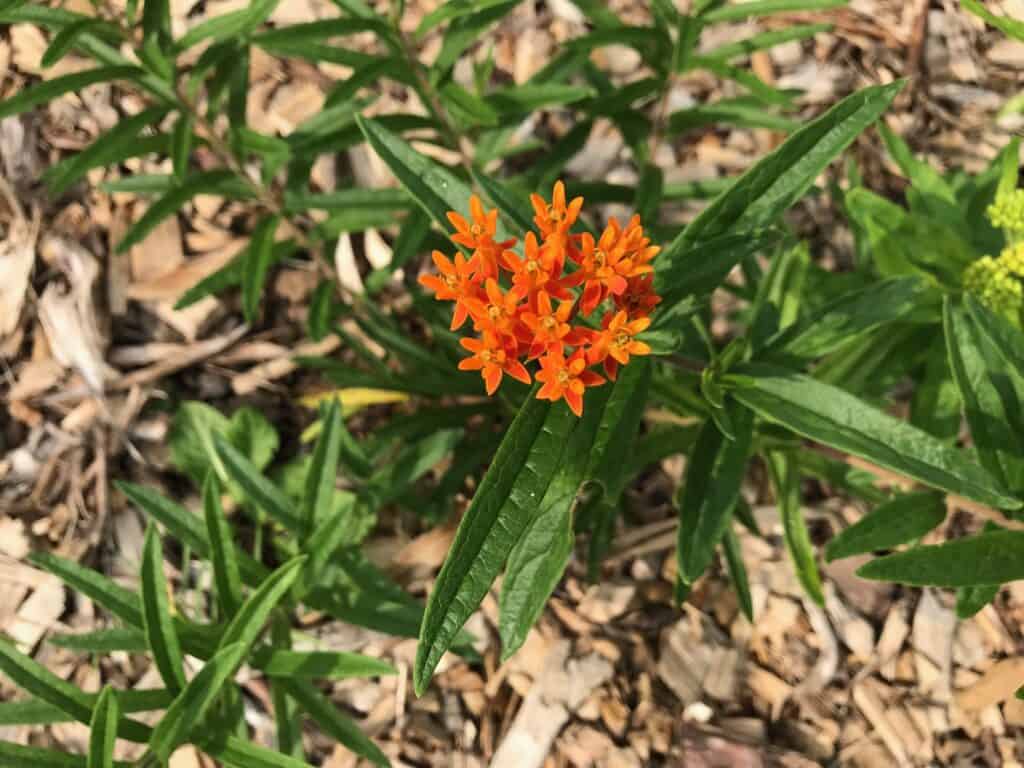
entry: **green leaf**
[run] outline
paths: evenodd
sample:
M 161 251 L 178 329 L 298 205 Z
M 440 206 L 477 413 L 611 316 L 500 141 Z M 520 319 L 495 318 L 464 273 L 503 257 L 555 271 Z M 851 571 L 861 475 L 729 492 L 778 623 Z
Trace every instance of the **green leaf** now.
M 209 472 L 203 486 L 203 507 L 207 536 L 210 544 L 209 556 L 213 569 L 216 598 L 224 617 L 231 618 L 235 616 L 243 600 L 241 578 L 231 530 L 221 505 L 219 484 L 214 473 Z
M 163 717 L 154 728 L 149 744 L 151 752 L 165 765 L 174 751 L 189 739 L 194 727 L 202 722 L 208 711 L 245 659 L 250 647 L 242 641 L 222 645 L 215 655 L 210 659 L 171 704 Z
M 801 374 L 776 367 L 759 364 L 744 364 L 733 369 L 734 396 L 763 417 L 781 424 L 800 435 L 867 460 L 935 488 L 967 497 L 984 504 L 1006 509 L 1019 509 L 1022 503 L 1011 496 L 979 466 L 973 463 L 964 452 L 952 448 L 924 432 L 871 406 L 844 391 Z
M 709 23 L 728 21 L 738 21 L 782 13 L 802 11 L 819 11 L 847 6 L 848 0 L 753 0 L 749 2 L 736 2 L 728 5 L 722 4 L 703 13 L 702 18 Z
M 1024 579 L 1024 532 L 997 530 L 932 546 L 921 546 L 874 560 L 861 567 L 856 573 L 863 578 L 888 581 L 918 586 L 967 587 L 986 586 Z
M 46 104 L 69 92 L 78 92 L 87 87 L 97 83 L 127 79 L 136 79 L 143 71 L 134 66 L 106 66 L 70 74 L 44 81 L 34 86 L 22 90 L 7 100 L 0 102 L 0 118 L 22 113 L 42 104 Z
M 942 495 L 934 492 L 924 492 L 901 495 L 877 507 L 854 524 L 844 530 L 827 544 L 825 551 L 826 560 L 829 561 L 890 548 L 918 539 L 936 527 L 946 518 L 946 507 Z
M 312 530 L 317 521 L 318 515 L 326 516 L 333 506 L 343 437 L 346 429 L 341 417 L 340 398 L 332 398 L 327 406 L 321 412 L 322 431 L 315 448 L 309 470 L 306 477 L 305 489 L 300 510 L 300 516 L 308 530 Z
M 725 192 L 700 213 L 668 248 L 668 253 L 731 231 L 745 231 L 770 224 L 784 211 L 804 194 L 828 163 L 848 146 L 858 134 L 877 119 L 904 85 L 904 81 L 897 81 L 888 85 L 868 87 L 849 96 L 818 118 L 796 131 L 777 149 L 765 157 L 746 172 Z
M 192 27 L 177 41 L 175 46 L 178 51 L 184 51 L 202 41 L 209 39 L 214 43 L 234 38 L 246 38 L 253 30 L 267 19 L 281 0 L 253 0 L 245 8 L 210 18 Z
M 16 649 L 14 645 L 4 638 L 0 638 L 0 668 L 17 687 L 67 713 L 80 722 L 88 723 L 92 718 L 92 706 L 87 697 L 78 687 L 69 683 L 58 677 L 44 667 Z
M 272 677 L 307 679 L 325 679 L 336 680 L 360 677 L 373 677 L 397 674 L 397 670 L 387 662 L 357 653 L 318 651 L 297 651 L 264 649 L 254 657 L 254 663 L 266 675 Z
M 220 648 L 239 643 L 247 650 L 256 641 L 273 609 L 287 593 L 298 577 L 306 560 L 303 555 L 290 560 L 275 570 L 244 603 L 226 628 L 220 640 Z
M 50 643 L 59 647 L 85 652 L 106 654 L 116 651 L 126 651 L 140 653 L 145 653 L 149 649 L 144 632 L 135 628 L 114 628 L 83 633 L 61 634 L 54 635 L 49 638 Z
M 313 768 L 309 764 L 302 760 L 275 752 L 229 735 L 216 734 L 213 741 L 204 741 L 203 750 L 231 768 Z
M 43 177 L 52 195 L 56 197 L 61 195 L 92 168 L 111 165 L 139 154 L 139 147 L 154 152 L 167 150 L 167 137 L 162 135 L 137 138 L 143 129 L 160 123 L 169 110 L 162 106 L 154 106 L 144 110 L 138 114 L 125 118 L 83 150 L 63 160 L 45 171 Z
M 794 564 L 797 576 L 806 593 L 817 605 L 824 605 L 824 595 L 811 541 L 801 509 L 799 474 L 796 463 L 782 452 L 774 451 L 767 454 L 767 461 L 774 486 L 787 549 Z
M 770 250 L 780 242 L 783 233 L 772 228 L 754 232 L 722 235 L 689 247 L 668 250 L 658 256 L 658 267 L 655 273 L 655 288 L 664 301 L 654 316 L 655 325 L 660 328 L 666 323 L 662 319 L 665 308 L 677 305 L 691 296 L 710 293 L 722 283 L 733 268 L 745 258 L 761 251 Z
M 378 766 L 389 766 L 390 762 L 387 757 L 358 727 L 351 719 L 341 713 L 337 708 L 309 683 L 298 679 L 281 679 L 281 685 L 316 722 L 325 733 L 356 754 L 361 756 Z
M 778 354 L 805 359 L 821 357 L 848 342 L 881 326 L 900 321 L 906 321 L 921 309 L 927 310 L 935 295 L 934 288 L 918 277 L 903 277 L 880 281 L 865 288 L 853 291 L 826 303 L 817 312 L 808 315 L 777 334 L 770 340 L 762 351 L 765 355 Z
M 1024 441 L 1021 434 L 1024 423 L 1022 400 L 1024 396 L 1024 381 L 1005 360 L 1007 349 L 996 350 L 993 337 L 984 333 L 974 319 L 982 317 L 988 328 L 995 328 L 994 314 L 977 303 L 970 314 L 962 307 L 956 307 L 948 297 L 944 305 L 943 320 L 951 370 L 961 395 L 972 439 L 982 465 L 1005 487 L 1013 491 L 1024 491 Z
M 502 89 L 491 93 L 488 97 L 488 102 L 496 107 L 501 114 L 506 116 L 536 111 L 545 107 L 570 104 L 597 96 L 596 92 L 590 87 L 557 83 L 533 84 L 526 83 L 521 85 Z
M 107 685 L 103 689 L 93 711 L 90 727 L 90 734 L 87 761 L 87 768 L 114 768 L 114 751 L 120 714 L 119 703 L 113 688 Z
M 677 558 L 680 576 L 686 584 L 691 584 L 701 576 L 710 564 L 715 550 L 729 526 L 732 510 L 739 496 L 741 482 L 744 475 L 752 439 L 753 415 L 749 409 L 741 407 L 730 407 L 730 416 L 735 432 L 733 439 L 726 439 L 712 420 L 706 421 L 694 445 L 687 468 L 685 482 L 678 497 L 679 521 L 677 544 Z
M 531 628 L 539 617 L 548 598 L 560 579 L 568 562 L 574 540 L 573 515 L 577 495 L 584 480 L 587 460 L 606 412 L 609 395 L 607 387 L 587 395 L 584 415 L 568 436 L 565 461 L 549 485 L 538 507 L 509 555 L 501 589 L 499 605 L 499 629 L 502 645 L 502 660 L 507 659 L 523 644 Z
M 24 746 L 0 740 L 0 765 L 21 768 L 26 765 L 35 768 L 87 768 L 86 759 L 80 756 L 46 749 Z M 131 768 L 127 763 L 118 762 L 113 764 L 119 768 Z
M 226 194 L 237 190 L 237 183 L 241 180 L 230 170 L 214 170 L 213 171 L 199 172 L 189 176 L 178 185 L 173 187 L 157 200 L 150 204 L 143 215 L 128 230 L 116 247 L 117 253 L 123 253 L 146 238 L 162 221 L 178 212 L 190 199 L 199 194 Z
M 65 712 L 77 721 L 87 724 L 92 720 L 93 708 L 93 699 L 73 685 L 58 677 L 40 664 L 19 651 L 7 640 L 0 638 L 0 671 L 6 674 L 17 687 Z M 123 738 L 136 742 L 145 742 L 149 736 L 149 728 L 132 720 L 122 719 L 118 725 L 118 734 Z
M 448 170 L 415 151 L 407 142 L 382 126 L 378 120 L 372 120 L 359 115 L 356 121 L 365 138 L 410 194 L 445 231 L 453 230 L 446 215 L 449 210 L 464 213 L 469 210 L 469 199 L 472 193 L 471 189 Z M 499 221 L 495 239 L 501 241 L 511 236 Z
M 707 104 L 690 107 L 672 113 L 668 119 L 668 133 L 679 134 L 709 125 L 725 124 L 748 128 L 760 128 L 787 133 L 796 129 L 800 124 L 790 118 L 766 109 L 764 105 L 746 98 L 742 99 L 720 100 Z
M 253 323 L 257 316 L 258 308 L 269 269 L 273 261 L 273 251 L 274 239 L 279 221 L 278 216 L 266 216 L 258 222 L 254 229 L 243 264 L 242 299 L 243 312 L 247 323 Z
M 170 613 L 168 594 L 168 584 L 164 573 L 162 544 L 154 523 L 150 522 L 146 533 L 142 555 L 141 586 L 144 631 L 156 665 L 164 682 L 170 690 L 182 690 L 186 682 L 184 673 L 182 652 Z
M 996 598 L 1002 585 L 994 584 L 963 587 L 958 588 L 957 593 L 955 610 L 958 618 L 964 620 L 971 618 L 979 612 Z
M 451 645 L 458 631 L 483 599 L 544 496 L 559 467 L 566 438 L 576 419 L 566 406 L 536 399 L 533 391 L 510 426 L 459 527 L 454 541 L 429 598 L 423 620 L 413 673 L 415 691 L 422 695 L 440 658 Z
M 135 593 L 117 584 L 99 573 L 71 561 L 46 552 L 35 552 L 30 557 L 30 561 L 38 567 L 56 576 L 75 591 L 80 592 L 109 611 L 127 624 L 141 628 L 143 624 L 142 611 L 138 597 Z
M 84 18 L 62 28 L 53 38 L 40 60 L 41 67 L 48 68 L 60 61 L 73 47 L 80 36 L 86 33 L 92 28 L 106 25 L 101 19 L 91 18 Z
M 1020 21 L 1009 16 L 1002 16 L 991 13 L 979 0 L 961 0 L 962 5 L 969 11 L 1010 37 L 1020 41 L 1024 41 L 1024 22 Z
M 466 90 L 454 82 L 448 82 L 439 90 L 439 96 L 448 111 L 461 123 L 467 126 L 482 126 L 493 127 L 499 124 L 499 113 L 487 102 Z
M 74 722 L 74 717 L 58 707 L 42 699 L 30 698 L 0 703 L 0 724 L 5 726 L 49 724 L 67 722 Z M 121 712 L 128 713 L 165 709 L 175 696 L 166 689 L 142 689 L 140 690 L 127 690 L 116 692 Z M 100 696 L 92 694 L 87 696 L 93 708 Z
M 919 379 L 911 401 L 910 412 L 910 423 L 943 440 L 954 441 L 958 436 L 962 422 L 961 411 L 961 400 L 958 387 L 952 377 L 945 341 L 944 334 L 939 332 L 929 348 L 922 373 Z
M 247 500 L 260 509 L 285 528 L 294 532 L 304 532 L 303 520 L 294 512 L 292 503 L 288 499 L 273 483 L 263 476 L 254 464 L 229 442 L 215 432 L 212 437 L 215 451 L 220 460 L 229 479 L 238 485 Z
M 432 78 L 435 82 L 440 82 L 466 49 L 481 38 L 487 28 L 496 23 L 518 5 L 518 0 L 506 0 L 506 2 L 489 5 L 476 12 L 454 19 L 444 34 L 442 47 L 431 68 Z
M 615 517 L 623 491 L 634 475 L 630 460 L 634 456 L 638 430 L 646 404 L 654 368 L 650 360 L 636 360 L 620 371 L 606 406 L 603 418 L 589 455 L 584 478 L 585 484 L 596 492 L 589 495 L 584 510 L 592 520 L 589 548 L 589 570 L 594 573 L 611 545 Z
M 753 605 L 748 576 L 739 539 L 731 525 L 726 528 L 722 541 L 723 551 L 729 574 L 736 592 L 739 605 L 744 615 L 752 623 L 754 619 Z
M 172 145 L 171 154 L 175 178 L 183 181 L 187 174 L 193 137 L 193 120 L 190 114 L 180 113 L 175 123 L 172 133 Z
M 787 27 L 762 32 L 741 40 L 722 44 L 704 53 L 702 58 L 717 58 L 728 60 L 736 57 L 745 56 L 757 51 L 767 49 L 786 42 L 803 40 L 831 30 L 834 25 L 828 24 L 810 24 Z
M 356 208 L 368 208 L 376 210 L 406 210 L 413 204 L 408 193 L 401 189 L 371 189 L 351 188 L 322 193 L 310 193 L 304 190 L 286 193 L 285 204 L 286 211 L 293 213 L 312 209 L 332 211 L 349 210 Z

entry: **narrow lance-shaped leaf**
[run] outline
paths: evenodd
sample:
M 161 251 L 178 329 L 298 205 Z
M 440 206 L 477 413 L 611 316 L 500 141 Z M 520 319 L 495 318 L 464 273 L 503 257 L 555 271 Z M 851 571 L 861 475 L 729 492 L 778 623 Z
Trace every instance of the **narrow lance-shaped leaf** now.
M 0 637 L 0 670 L 14 682 L 17 687 L 62 710 L 79 722 L 87 724 L 92 720 L 93 708 L 92 699 L 77 687 L 61 679 L 37 662 L 22 653 L 9 641 Z M 149 728 L 133 720 L 123 719 L 118 722 L 118 735 L 133 742 L 145 743 L 150 734 Z
M 385 754 L 355 724 L 308 682 L 296 679 L 281 679 L 281 685 L 316 722 L 326 733 L 352 751 L 378 766 L 389 766 L 390 762 Z
M 224 686 L 229 682 L 245 658 L 248 648 L 244 643 L 236 642 L 221 647 L 172 703 L 154 729 L 149 744 L 150 750 L 162 764 L 166 765 L 172 753 L 188 739 L 194 727 L 203 720 L 212 704 L 220 695 Z
M 413 673 L 415 691 L 420 694 L 425 690 L 434 669 L 462 626 L 484 597 L 537 508 L 559 467 L 566 439 L 576 419 L 566 406 L 536 399 L 533 390 L 509 428 L 460 525 L 454 541 L 428 601 L 422 624 Z
M 7 100 L 0 102 L 0 118 L 6 117 L 27 111 L 39 105 L 48 103 L 68 92 L 78 92 L 91 85 L 122 79 L 133 79 L 143 72 L 135 66 L 109 66 L 82 71 L 47 80 L 29 88 L 22 90 Z
M 761 415 L 786 427 L 803 436 L 864 459 L 938 489 L 964 496 L 984 504 L 1006 509 L 1017 509 L 1022 505 L 963 452 L 949 446 L 928 434 L 867 404 L 839 388 L 817 381 L 805 375 L 774 366 L 748 363 L 736 366 L 726 378 L 732 383 L 734 396 Z
M 1000 584 L 961 587 L 957 590 L 955 610 L 958 618 L 962 620 L 968 619 L 975 615 L 996 598 L 1001 588 Z
M 203 486 L 203 501 L 204 517 L 209 545 L 209 557 L 213 567 L 216 597 L 223 617 L 230 619 L 235 616 L 243 600 L 241 578 L 232 533 L 221 504 L 219 486 L 215 474 L 211 469 Z
M 310 764 L 300 759 L 261 747 L 248 741 L 228 735 L 216 734 L 213 740 L 204 740 L 202 747 L 204 752 L 212 756 L 229 768 L 313 768 Z
M 844 530 L 827 544 L 825 552 L 828 561 L 886 549 L 910 542 L 924 535 L 936 527 L 945 519 L 946 509 L 943 496 L 933 491 L 899 496 L 881 505 Z
M 114 751 L 120 714 L 119 704 L 113 688 L 108 685 L 104 687 L 94 709 L 90 727 L 89 749 L 87 759 L 87 768 L 114 768 Z
M 936 292 L 923 280 L 916 277 L 898 277 L 876 283 L 866 288 L 853 291 L 827 303 L 818 311 L 791 325 L 769 340 L 763 351 L 766 356 L 774 353 L 801 358 L 813 358 L 822 356 L 870 331 L 887 324 L 908 319 L 915 311 L 928 306 L 928 301 Z
M 73 47 L 80 36 L 86 33 L 92 28 L 103 25 L 103 21 L 95 18 L 85 18 L 66 26 L 55 35 L 41 58 L 40 63 L 43 68 L 49 68 L 62 59 Z
M 727 528 L 722 540 L 723 550 L 729 574 L 733 584 L 741 610 L 748 621 L 753 622 L 754 618 L 753 605 L 749 582 L 739 538 L 731 525 Z
M 218 434 L 213 434 L 214 446 L 227 474 L 243 491 L 247 499 L 287 529 L 300 534 L 304 528 L 302 521 L 295 513 L 289 499 L 269 480 L 236 448 Z
M 187 201 L 199 194 L 224 194 L 228 192 L 237 192 L 239 179 L 233 172 L 226 170 L 214 170 L 194 174 L 186 178 L 177 186 L 173 187 L 148 207 L 144 213 L 125 234 L 116 247 L 117 253 L 122 253 L 143 240 L 151 232 L 165 219 L 176 214 Z
M 170 613 L 168 586 L 163 567 L 163 554 L 161 540 L 154 523 L 150 522 L 145 537 L 142 556 L 141 585 L 144 631 L 158 670 L 167 687 L 173 690 L 180 690 L 186 683 L 183 666 L 182 652 Z
M 59 197 L 73 184 L 84 176 L 90 169 L 110 164 L 121 158 L 135 156 L 136 149 L 147 146 L 146 142 L 154 140 L 163 143 L 166 149 L 166 136 L 154 136 L 140 139 L 139 134 L 147 127 L 160 124 L 169 109 L 163 106 L 155 106 L 122 120 L 83 150 L 72 155 L 46 170 L 43 177 L 52 195 Z
M 824 605 L 824 600 L 820 576 L 816 562 L 813 548 L 801 509 L 799 478 L 796 463 L 783 453 L 776 451 L 768 454 L 767 459 L 774 486 L 787 549 L 793 562 L 799 581 L 810 598 L 819 605 Z
M 191 115 L 183 112 L 177 118 L 172 133 L 172 147 L 171 152 L 174 174 L 179 180 L 183 180 L 187 173 L 193 136 L 193 120 Z
M 331 399 L 325 408 L 321 410 L 322 431 L 314 451 L 311 464 L 307 476 L 300 514 L 307 528 L 311 531 L 317 519 L 317 514 L 325 514 L 332 507 L 336 489 L 338 467 L 345 427 L 342 421 L 340 398 L 336 397 Z
M 1000 530 L 963 538 L 932 546 L 921 546 L 874 560 L 861 567 L 856 573 L 863 578 L 920 586 L 957 587 L 977 587 L 1024 579 L 1024 532 Z
M 738 498 L 752 438 L 753 414 L 748 408 L 729 405 L 735 439 L 726 439 L 712 420 L 708 420 L 703 427 L 693 448 L 679 500 L 679 523 L 677 546 L 677 555 L 680 575 L 686 583 L 692 583 L 702 575 L 712 561 L 714 551 L 728 527 L 731 519 L 731 511 Z
M 0 740 L 0 765 L 16 768 L 27 766 L 34 768 L 87 768 L 86 758 L 78 755 L 69 754 L 65 752 L 26 746 Z M 118 762 L 113 764 L 118 768 L 131 768 L 130 763 Z
M 722 235 L 729 231 L 740 232 L 759 228 L 769 224 L 804 194 L 828 163 L 847 147 L 857 135 L 878 118 L 903 86 L 903 80 L 886 85 L 869 87 L 849 96 L 820 117 L 796 131 L 777 149 L 758 162 L 697 216 L 668 247 L 660 257 L 663 263 L 671 264 L 694 244 Z
M 290 560 L 274 571 L 246 601 L 225 629 L 220 641 L 220 648 L 239 642 L 246 648 L 251 647 L 262 631 L 273 609 L 287 593 L 296 580 L 306 559 L 303 555 Z
M 1006 488 L 1018 491 L 1024 488 L 1024 438 L 1020 435 L 1024 424 L 1024 382 L 1011 365 L 1006 365 L 988 337 L 979 328 L 973 319 L 990 312 L 979 305 L 975 312 L 970 314 L 947 298 L 943 311 L 943 323 L 952 373 L 960 392 L 973 443 L 983 466 Z
M 573 507 L 584 476 L 587 457 L 604 414 L 609 395 L 607 387 L 588 393 L 584 415 L 568 437 L 566 459 L 548 487 L 538 508 L 509 555 L 499 601 L 499 630 L 502 646 L 502 659 L 507 659 L 521 646 L 562 574 L 570 556 L 573 542 Z
M 370 145 L 388 166 L 409 193 L 444 230 L 448 231 L 452 228 L 446 217 L 447 211 L 468 212 L 471 189 L 447 169 L 417 152 L 404 140 L 381 125 L 379 121 L 356 116 L 356 122 Z M 495 239 L 499 241 L 509 238 L 509 232 L 499 220 Z
M 298 758 L 304 757 L 299 717 L 298 705 L 277 680 L 271 680 L 269 686 L 275 721 L 276 745 L 279 752 Z M 277 612 L 271 620 L 271 642 L 275 652 L 288 652 L 291 646 L 291 632 L 289 618 L 282 612 Z
M 274 238 L 279 221 L 278 216 L 267 216 L 260 220 L 252 233 L 250 246 L 246 254 L 243 271 L 242 292 L 243 312 L 247 322 L 251 323 L 255 320 L 267 275 L 273 260 Z

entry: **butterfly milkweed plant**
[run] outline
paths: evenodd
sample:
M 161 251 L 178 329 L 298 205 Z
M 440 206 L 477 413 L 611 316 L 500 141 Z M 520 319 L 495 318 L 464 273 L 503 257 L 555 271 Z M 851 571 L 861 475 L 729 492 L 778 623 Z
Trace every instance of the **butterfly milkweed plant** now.
M 85 758 L 0 741 L 0 765 L 113 767 L 116 743 L 142 768 L 161 766 L 185 743 L 234 768 L 303 768 L 312 757 L 302 739 L 304 721 L 377 766 L 390 759 L 330 698 L 319 681 L 394 674 L 392 666 L 369 656 L 308 648 L 297 616 L 322 617 L 418 641 L 411 682 L 422 695 L 446 652 L 479 661 L 465 623 L 495 588 L 503 659 L 520 649 L 569 566 L 600 579 L 616 532 L 634 521 L 626 490 L 667 456 L 687 456 L 676 494 L 675 598 L 681 602 L 721 555 L 745 615 L 755 618 L 736 526 L 762 535 L 746 494 L 754 477 L 775 502 L 785 546 L 808 599 L 824 603 L 819 556 L 801 512 L 802 487 L 812 479 L 870 509 L 824 546 L 824 559 L 874 554 L 858 572 L 865 578 L 957 589 L 958 612 L 965 617 L 995 599 L 1001 584 L 1024 577 L 1024 193 L 1018 189 L 1019 144 L 1014 140 L 981 174 L 941 174 L 879 121 L 905 82 L 867 86 L 813 116 L 745 67 L 749 53 L 828 31 L 828 22 L 780 26 L 734 43 L 700 45 L 703 31 L 719 23 L 841 5 L 837 0 L 749 2 L 650 2 L 644 23 L 625 23 L 604 3 L 579 2 L 578 34 L 523 83 L 497 71 L 490 31 L 518 2 L 441 3 L 416 26 L 404 22 L 405 4 L 336 0 L 331 16 L 292 26 L 274 21 L 275 0 L 254 0 L 222 15 L 172 25 L 168 0 L 127 1 L 124 13 L 92 15 L 53 4 L 0 1 L 0 23 L 34 25 L 48 37 L 43 70 L 72 55 L 80 58 L 68 73 L 19 88 L 0 103 L 2 119 L 100 83 L 130 94 L 133 109 L 79 151 L 57 159 L 44 178 L 49 204 L 59 207 L 102 177 L 100 192 L 144 197 L 143 211 L 111 246 L 111 259 L 135 246 L 197 196 L 229 202 L 231 227 L 248 234 L 242 251 L 182 294 L 179 309 L 216 294 L 240 311 L 236 338 L 266 322 L 269 277 L 281 263 L 302 264 L 316 278 L 302 332 L 339 351 L 297 357 L 293 364 L 333 385 L 301 434 L 284 434 L 254 407 L 224 413 L 204 402 L 177 402 L 168 444 L 171 468 L 193 485 L 173 499 L 137 482 L 118 482 L 120 494 L 149 520 L 137 578 L 129 585 L 44 551 L 32 560 L 103 610 L 110 627 L 49 640 L 79 653 L 146 653 L 160 679 L 159 688 L 84 693 L 0 637 L 0 671 L 28 695 L 0 705 L 0 725 L 85 722 L 91 735 Z M 674 184 L 656 160 L 667 141 L 720 122 L 776 132 L 775 148 L 735 178 Z M 374 564 L 363 544 L 379 522 L 399 514 L 421 528 L 455 518 L 459 527 L 424 603 Z M 265 61 L 326 63 L 323 108 L 285 131 L 250 124 L 250 66 Z M 850 222 L 857 256 L 842 275 L 821 268 L 815 243 L 803 243 L 782 215 L 811 190 Z M 864 131 L 876 131 L 909 190 L 903 202 L 866 189 L 851 157 L 844 176 L 833 163 Z M 599 120 L 620 137 L 631 184 L 588 177 L 574 159 Z M 252 741 L 238 671 L 264 678 L 276 718 L 273 747 Z M 672 86 L 697 69 L 729 82 L 744 95 L 669 111 Z M 635 49 L 646 75 L 630 82 L 600 68 L 593 52 L 612 43 Z M 393 178 L 392 186 L 359 187 L 360 175 L 339 160 L 351 153 L 372 153 Z M 181 574 L 206 573 L 201 599 L 185 601 L 164 569 L 165 553 Z M 543 124 L 551 112 L 560 130 L 521 143 L 517 126 Z M 974 515 L 946 542 L 938 530 L 952 508 Z M 1020 27 L 965 0 L 987 22 L 1018 36 Z M 729 295 L 726 331 L 711 308 L 714 295 Z M 409 102 L 384 99 L 383 79 L 404 90 Z M 416 52 L 433 34 L 438 52 L 429 65 Z M 369 249 L 379 229 L 391 247 Z M 337 188 L 323 189 L 325 159 Z

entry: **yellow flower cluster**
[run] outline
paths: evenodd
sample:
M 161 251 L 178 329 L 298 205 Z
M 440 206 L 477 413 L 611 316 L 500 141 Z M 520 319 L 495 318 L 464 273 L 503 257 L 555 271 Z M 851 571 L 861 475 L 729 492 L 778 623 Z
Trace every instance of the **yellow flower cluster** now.
M 1024 189 L 1014 189 L 1013 191 L 997 196 L 993 203 L 988 206 L 986 213 L 994 227 L 998 227 L 1013 233 L 1024 233 Z
M 1024 273 L 1015 271 L 1021 266 L 1022 254 L 1016 248 L 1006 248 L 999 259 L 988 256 L 984 256 L 970 264 L 963 272 L 963 287 L 965 291 L 976 296 L 986 305 L 995 311 L 1006 313 L 1019 312 L 1024 304 L 1024 287 L 1016 276 Z M 1012 254 L 1014 269 L 1002 257 Z

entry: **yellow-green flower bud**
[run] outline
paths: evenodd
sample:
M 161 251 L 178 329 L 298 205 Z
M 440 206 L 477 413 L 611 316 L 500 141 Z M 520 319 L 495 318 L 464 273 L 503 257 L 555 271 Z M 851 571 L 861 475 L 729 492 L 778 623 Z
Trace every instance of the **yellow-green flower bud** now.
M 1024 278 L 1024 242 L 1020 242 L 1005 248 L 1001 254 L 999 260 L 1005 267 L 1009 273 L 1019 278 Z
M 1010 270 L 1002 258 L 997 260 L 989 256 L 984 256 L 971 264 L 965 269 L 962 278 L 964 290 L 978 297 L 985 305 L 998 312 L 1007 313 L 1019 312 L 1024 303 L 1024 286 Z
M 988 206 L 986 213 L 993 226 L 1013 232 L 1024 232 L 1024 189 L 1015 189 L 1008 193 L 997 196 L 993 203 Z

